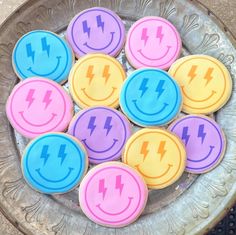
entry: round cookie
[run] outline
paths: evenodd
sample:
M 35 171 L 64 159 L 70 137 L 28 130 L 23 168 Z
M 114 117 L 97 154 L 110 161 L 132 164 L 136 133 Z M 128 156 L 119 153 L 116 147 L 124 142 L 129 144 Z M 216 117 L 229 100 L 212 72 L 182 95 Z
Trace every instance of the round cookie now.
M 182 58 L 176 61 L 170 68 L 169 73 L 178 82 L 181 87 L 183 96 L 183 111 L 190 114 L 209 114 L 214 112 L 218 110 L 227 102 L 230 97 L 232 89 L 232 80 L 229 72 L 225 66 L 221 62 L 214 58 L 210 56 L 202 55 L 191 55 Z
M 182 45 L 181 39 L 179 34 L 177 30 L 170 22 L 165 19 L 158 17 L 153 16 L 149 16 L 140 19 L 134 23 L 131 27 L 128 32 L 127 37 L 125 48 L 126 55 L 130 63 L 136 68 L 151 67 L 163 69 L 168 69 L 171 65 L 179 56 L 181 51 Z
M 33 77 L 22 81 L 15 86 L 12 91 L 7 101 L 6 108 L 6 112 L 8 119 L 13 127 L 22 135 L 29 138 L 33 138 L 39 135 L 47 132 L 56 131 L 62 131 L 66 129 L 73 116 L 73 103 L 70 97 L 64 89 L 60 85 L 55 82 L 48 79 L 36 77 Z
M 49 194 L 61 194 L 70 191 L 78 185 L 87 171 L 88 163 L 86 151 L 81 143 L 69 135 L 62 133 L 51 132 L 40 136 L 31 141 L 27 146 L 24 152 L 21 162 L 23 175 L 28 184 L 34 189 L 42 193 Z
M 138 170 L 138 171 L 144 178 L 148 187 L 152 189 L 161 189 L 166 187 L 172 184 L 178 180 L 182 175 L 184 171 L 186 163 L 186 154 L 184 146 L 180 140 L 177 136 L 163 129 L 151 129 L 145 128 L 140 130 L 133 134 L 126 144 L 122 159 L 124 163 L 125 163 Z
M 123 227 L 132 223 L 139 217 L 146 205 L 148 194 L 148 189 L 140 174 L 130 167 L 122 163 L 116 162 L 109 162 L 98 165 L 90 170 L 81 183 L 79 190 L 79 201 L 82 210 L 89 219 L 98 224 L 108 227 L 114 227 L 116 228 Z
M 207 172 L 213 169 L 219 164 L 223 157 L 225 152 L 226 146 L 226 142 L 224 134 L 222 130 L 218 124 L 212 119 L 208 117 L 201 115 L 188 115 L 174 121 L 169 127 L 168 129 L 180 137 L 185 145 L 186 150 L 187 154 L 187 158 L 186 171 L 192 173 L 199 174 Z
M 58 83 L 62 83 L 66 81 L 69 74 L 71 68 L 74 63 L 74 55 L 72 51 L 67 42 L 57 35 L 51 32 L 43 30 L 36 30 L 28 33 L 24 35 L 19 39 L 14 48 L 12 56 L 12 61 L 13 67 L 18 77 L 24 80 L 30 77 L 42 77 L 50 79 Z
M 73 67 L 70 73 L 69 78 L 69 88 L 72 96 L 74 100 L 80 107 L 84 108 L 94 106 L 101 106 L 117 107 L 119 104 L 119 95 L 123 82 L 126 78 L 126 74 L 121 64 L 117 60 L 110 56 L 102 54 L 91 54 L 85 56 L 79 60 L 77 62 Z
M 174 79 L 172 79 L 170 75 L 164 71 L 158 69 L 150 68 L 136 70 L 130 75 L 123 84 L 120 96 L 120 105 L 123 111 L 129 119 L 138 125 L 143 126 L 159 126 L 164 125 L 171 121 L 178 114 L 181 109 L 182 103 L 182 98 L 181 91 L 178 85 Z
M 106 107 L 93 107 L 81 111 L 74 117 L 69 126 L 68 133 L 74 136 L 81 141 L 84 145 L 88 153 L 89 160 L 91 163 L 98 164 L 107 161 L 116 160 L 121 157 L 121 153 L 127 140 L 131 134 L 131 126 L 129 122 L 125 116 L 120 112 L 114 109 Z
M 67 29 L 66 35 L 67 39 L 76 55 L 78 58 L 86 54 L 93 53 L 102 53 L 107 54 L 112 56 L 116 56 L 121 50 L 124 44 L 125 38 L 125 28 L 123 23 L 119 16 L 112 11 L 108 9 L 99 7 L 93 7 L 85 10 L 81 12 L 73 18 L 69 25 Z

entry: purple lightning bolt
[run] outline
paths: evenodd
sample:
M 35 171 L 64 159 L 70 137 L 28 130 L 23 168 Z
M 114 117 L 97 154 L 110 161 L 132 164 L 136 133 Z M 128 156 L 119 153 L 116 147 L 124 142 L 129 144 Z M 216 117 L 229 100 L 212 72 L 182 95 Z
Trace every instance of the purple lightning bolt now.
M 65 158 L 67 155 L 65 152 L 66 145 L 65 144 L 61 144 L 63 145 L 60 145 L 59 154 L 58 153 L 58 158 L 61 158 L 61 165 L 62 165 L 65 159 Z
M 206 135 L 206 132 L 204 132 L 204 126 L 205 128 L 204 124 L 201 124 L 199 127 L 198 133 L 198 137 L 201 138 L 201 143 L 203 143 Z
M 112 117 L 110 116 L 109 115 L 106 119 L 104 127 L 104 129 L 108 130 L 107 131 L 106 135 L 108 135 L 111 129 L 112 129 L 111 120 L 112 122 Z
M 145 41 L 144 42 L 144 44 L 145 46 L 149 37 L 147 34 L 147 28 L 143 28 L 141 38 L 141 40 Z
M 42 47 L 42 51 L 46 51 L 49 58 L 50 50 L 50 46 L 51 45 L 47 44 L 47 39 L 48 38 L 44 37 L 41 39 Z
M 182 140 L 185 140 L 185 145 L 187 145 L 190 137 L 190 135 L 188 135 L 188 128 L 186 125 L 183 129 L 182 136 Z
M 147 86 L 148 80 L 147 78 L 144 78 L 139 89 L 141 92 L 142 90 L 142 93 L 140 97 L 142 97 L 148 88 Z
M 165 81 L 164 80 L 160 80 L 157 87 L 155 91 L 158 93 L 158 97 L 156 98 L 159 98 L 162 94 L 164 91 L 163 87 L 165 83 Z
M 47 109 L 47 108 L 51 102 L 53 100 L 51 99 L 50 99 L 52 92 L 51 90 L 47 90 L 43 100 L 43 103 L 45 103 L 45 109 Z
M 88 127 L 87 128 L 91 130 L 90 133 L 90 137 L 94 131 L 96 127 L 95 123 L 96 117 L 95 116 L 91 116 L 89 122 Z
M 26 100 L 28 103 L 29 101 L 28 108 L 32 105 L 32 104 L 35 99 L 34 97 L 33 99 L 34 92 L 35 94 L 35 89 L 30 89 L 27 95 Z
M 117 175 L 116 178 L 116 184 L 115 188 L 118 189 L 119 189 L 120 193 L 121 196 L 123 189 L 124 185 L 125 184 L 121 183 L 121 178 L 122 176 L 121 175 Z
M 82 22 L 83 27 L 83 31 L 85 34 L 86 32 L 88 36 L 90 39 L 90 32 L 91 28 L 89 27 L 88 26 L 87 21 L 86 20 Z
M 157 38 L 161 39 L 160 40 L 160 44 L 161 43 L 164 36 L 164 34 L 162 32 L 162 26 L 159 26 L 157 29 L 156 39 Z
M 27 43 L 29 44 L 26 44 L 26 47 L 27 57 L 31 57 L 32 58 L 32 62 L 34 63 L 35 51 L 32 50 L 32 48 L 31 43 Z
M 103 197 L 103 201 L 104 200 L 107 189 L 105 186 L 105 179 L 101 179 L 100 181 L 99 179 L 99 191 L 97 192 L 102 193 Z
M 44 165 L 45 165 L 50 155 L 48 154 L 48 150 L 49 146 L 47 145 L 43 145 L 43 147 L 40 158 L 44 159 Z
M 97 25 L 98 29 L 100 26 L 102 28 L 102 32 L 104 32 L 104 21 L 102 21 L 101 15 L 99 15 L 96 17 L 97 21 Z

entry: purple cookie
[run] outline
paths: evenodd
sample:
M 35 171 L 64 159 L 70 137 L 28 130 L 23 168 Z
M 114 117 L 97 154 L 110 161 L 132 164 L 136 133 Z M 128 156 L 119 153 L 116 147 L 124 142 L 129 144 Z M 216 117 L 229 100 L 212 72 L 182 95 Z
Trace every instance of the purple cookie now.
M 188 115 L 184 117 L 179 119 L 178 119 L 171 124 L 168 129 L 179 136 L 182 140 L 185 145 L 187 154 L 187 158 L 186 171 L 193 173 L 199 174 L 207 172 L 211 170 L 217 166 L 223 158 L 225 151 L 226 146 L 226 142 L 224 134 L 222 130 L 218 124 L 212 119 L 206 116 L 200 115 Z
M 70 23 L 67 29 L 66 36 L 68 41 L 76 55 L 76 57 L 79 57 L 89 53 L 102 53 L 107 54 L 112 56 L 116 56 L 121 50 L 124 44 L 125 38 L 125 28 L 123 23 L 119 16 L 112 11 L 105 8 L 98 7 L 94 7 L 83 11 L 74 17 Z
M 127 140 L 131 134 L 131 126 L 129 122 L 125 116 L 120 112 L 114 109 L 106 107 L 95 107 L 91 108 L 85 109 L 75 115 L 70 124 L 68 132 L 77 138 L 82 141 L 88 153 L 90 163 L 98 164 L 103 162 L 110 161 L 118 159 L 121 155 L 123 148 Z

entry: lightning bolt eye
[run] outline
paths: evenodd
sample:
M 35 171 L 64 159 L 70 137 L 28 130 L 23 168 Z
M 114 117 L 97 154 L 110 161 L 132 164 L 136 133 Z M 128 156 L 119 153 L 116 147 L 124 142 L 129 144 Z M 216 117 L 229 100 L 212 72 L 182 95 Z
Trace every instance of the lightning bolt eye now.
M 182 136 L 181 138 L 183 138 L 181 139 L 185 141 L 185 145 L 187 145 L 189 140 L 190 136 L 188 133 L 188 128 L 186 125 L 183 129 Z
M 117 175 L 116 178 L 116 183 L 115 188 L 119 190 L 121 196 L 123 189 L 124 185 L 125 184 L 121 183 L 121 180 L 122 176 L 121 175 Z
M 47 39 L 48 38 L 44 37 L 41 39 L 42 47 L 42 51 L 46 51 L 49 58 L 50 52 L 50 46 L 51 45 L 47 44 Z
M 204 128 L 205 128 L 204 124 L 200 124 L 202 125 L 199 125 L 198 133 L 198 137 L 201 138 L 201 142 L 203 145 L 204 140 L 206 136 L 206 132 L 204 132 Z
M 105 65 L 103 73 L 103 77 L 105 78 L 105 82 L 106 84 L 111 74 L 109 72 L 110 66 L 109 65 Z
M 51 90 L 47 90 L 43 100 L 43 103 L 45 103 L 45 109 L 47 109 L 47 108 L 51 102 L 53 100 L 51 99 L 50 99 L 52 92 Z
M 190 77 L 189 83 L 191 83 L 196 76 L 197 74 L 196 75 L 196 71 L 198 67 L 199 66 L 193 65 L 190 70 L 188 74 L 188 77 Z
M 164 80 L 160 80 L 156 89 L 155 91 L 158 93 L 157 99 L 158 98 L 161 96 L 165 89 L 163 89 L 163 87 L 165 83 L 165 81 Z
M 166 152 L 165 148 L 166 142 L 167 141 L 160 141 L 160 143 L 158 149 L 158 154 L 160 154 L 160 160 L 161 162 Z
M 86 20 L 82 22 L 83 31 L 86 35 L 87 32 L 88 38 L 90 38 L 90 32 L 91 28 L 89 27 L 88 26 L 87 21 Z
M 44 165 L 45 165 L 50 155 L 48 154 L 48 150 L 49 146 L 47 145 L 43 145 L 43 146 L 40 158 L 44 159 Z
M 212 73 L 213 73 L 214 68 L 209 68 L 207 71 L 206 75 L 205 75 L 204 79 L 206 79 L 206 83 L 205 86 L 207 86 L 209 82 L 213 79 Z
M 65 152 L 66 145 L 65 144 L 61 144 L 63 145 L 60 145 L 59 154 L 58 153 L 58 158 L 61 158 L 61 165 L 62 165 L 67 155 Z
M 97 26 L 98 28 L 101 27 L 103 33 L 104 31 L 104 21 L 102 21 L 101 15 L 99 15 L 96 17 L 97 21 Z
M 89 122 L 87 129 L 90 129 L 90 137 L 92 135 L 96 127 L 95 123 L 96 117 L 95 116 L 91 116 Z
M 148 88 L 147 86 L 148 80 L 147 78 L 144 78 L 139 89 L 141 91 L 142 91 L 140 98 L 141 97 L 144 95 Z
M 147 149 L 149 142 L 148 141 L 144 141 L 142 145 L 140 153 L 143 155 L 143 160 L 144 162 L 146 158 L 148 153 L 149 153 L 149 150 Z
M 28 103 L 29 101 L 28 108 L 32 105 L 32 104 L 35 99 L 34 97 L 33 99 L 34 92 L 35 94 L 35 89 L 30 89 L 27 95 L 26 100 Z
M 32 58 L 32 62 L 34 63 L 35 53 L 36 52 L 32 50 L 32 46 L 31 43 L 27 43 L 29 44 L 26 44 L 26 48 L 27 56 L 29 59 L 31 57 Z
M 89 85 L 91 83 L 93 78 L 94 78 L 94 73 L 93 72 L 94 66 L 93 65 L 89 65 L 87 72 L 86 77 L 89 78 Z
M 105 179 L 100 179 L 99 182 L 99 187 L 98 192 L 101 193 L 102 193 L 103 199 L 104 200 L 106 194 L 107 188 L 105 186 Z
M 145 46 L 147 42 L 149 37 L 147 34 L 147 30 L 149 30 L 147 28 L 143 28 L 141 38 L 141 40 L 145 41 L 144 42 L 144 44 Z
M 112 117 L 110 116 L 109 115 L 106 119 L 104 127 L 104 129 L 108 130 L 107 131 L 106 136 L 107 136 L 112 128 L 111 121 L 112 121 Z
M 159 26 L 157 29 L 156 39 L 157 38 L 161 39 L 160 40 L 160 44 L 162 42 L 164 35 L 162 32 L 163 29 L 162 26 Z

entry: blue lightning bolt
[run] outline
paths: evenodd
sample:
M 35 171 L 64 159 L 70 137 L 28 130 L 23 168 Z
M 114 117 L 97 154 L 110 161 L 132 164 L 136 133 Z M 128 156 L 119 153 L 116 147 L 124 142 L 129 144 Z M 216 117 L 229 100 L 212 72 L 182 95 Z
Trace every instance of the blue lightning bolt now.
M 104 21 L 102 21 L 101 15 L 99 15 L 95 18 L 97 18 L 97 25 L 98 29 L 100 26 L 102 28 L 102 32 L 104 32 Z
M 58 158 L 61 158 L 61 165 L 62 165 L 65 159 L 65 158 L 67 155 L 65 152 L 66 145 L 65 144 L 61 144 L 63 145 L 60 145 L 59 154 L 58 153 Z
M 141 91 L 142 91 L 141 97 L 142 97 L 148 88 L 147 86 L 148 80 L 147 78 L 144 78 L 139 89 Z
M 83 28 L 83 32 L 88 34 L 89 39 L 90 37 L 90 26 L 89 28 L 86 20 L 82 22 Z
M 159 98 L 162 94 L 164 91 L 163 87 L 165 83 L 165 81 L 164 80 L 160 80 L 157 87 L 155 91 L 158 93 L 158 97 L 156 98 Z
M 105 122 L 104 129 L 107 129 L 107 132 L 106 134 L 107 136 L 112 128 L 111 121 L 112 121 L 112 117 L 110 116 L 108 116 Z
M 188 128 L 186 125 L 183 129 L 182 136 L 182 140 L 185 140 L 185 145 L 187 145 L 190 137 L 190 135 L 188 135 Z
M 91 116 L 89 123 L 87 128 L 91 130 L 90 135 L 91 136 L 94 131 L 96 127 L 95 123 L 96 117 L 95 116 Z
M 203 143 L 205 138 L 206 134 L 204 131 L 204 124 L 201 124 L 199 127 L 198 133 L 198 137 L 202 138 L 201 139 L 201 143 Z
M 40 158 L 44 159 L 44 165 L 45 165 L 50 155 L 48 154 L 48 150 L 49 146 L 47 145 L 43 145 L 43 147 Z
M 32 50 L 32 46 L 31 43 L 30 43 L 26 44 L 27 57 L 31 58 L 30 57 L 32 58 L 32 62 L 34 63 L 35 53 L 36 52 Z
M 46 51 L 49 58 L 50 50 L 50 46 L 51 45 L 47 44 L 47 40 L 46 37 L 42 37 L 44 38 L 41 38 L 42 47 L 42 51 Z

